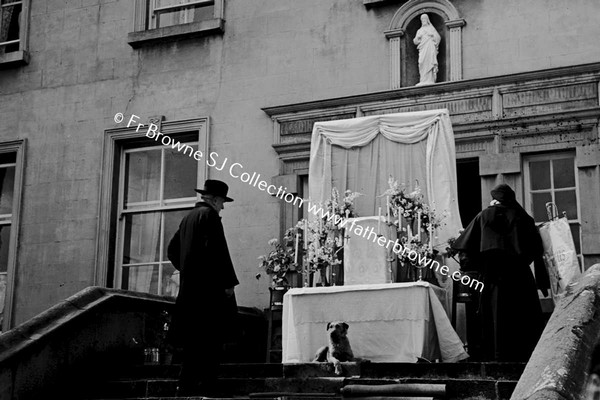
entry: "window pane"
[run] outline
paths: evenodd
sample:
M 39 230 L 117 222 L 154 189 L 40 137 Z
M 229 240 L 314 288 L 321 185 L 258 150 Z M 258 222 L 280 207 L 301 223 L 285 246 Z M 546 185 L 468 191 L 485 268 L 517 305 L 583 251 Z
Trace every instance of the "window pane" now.
M 573 238 L 574 244 L 576 249 L 576 253 L 579 254 L 581 253 L 580 244 L 580 225 L 577 223 L 572 223 L 574 224 L 570 224 L 570 227 Z
M 16 163 L 16 157 L 17 153 L 15 152 L 9 152 L 5 153 L 0 153 L 0 164 L 7 164 Z
M 162 294 L 164 295 L 176 297 L 178 293 L 179 289 L 179 272 L 169 263 L 163 264 L 162 287 Z
M 165 243 L 163 249 L 164 252 L 162 261 L 167 261 L 167 253 L 168 245 L 178 228 L 180 223 L 184 216 L 188 214 L 191 210 L 179 210 L 177 211 L 170 211 L 164 213 L 164 220 L 165 228 L 164 237 Z
M 157 19 L 156 23 L 156 27 L 163 27 L 187 23 L 202 21 L 212 19 L 214 14 L 214 6 L 211 5 L 207 6 L 196 5 L 185 8 L 174 8 L 173 10 L 157 11 L 155 15 Z
M 567 191 L 559 191 L 555 192 L 555 197 L 556 203 L 558 210 L 560 216 L 562 216 L 564 210 L 567 214 L 567 219 L 578 219 L 577 211 L 576 196 L 575 190 L 569 190 Z
M 8 167 L 4 168 L 0 168 L 0 214 L 12 214 L 12 209 L 14 186 L 15 171 L 15 167 Z
M 121 288 L 133 291 L 158 294 L 158 281 L 159 265 L 146 265 L 148 266 L 123 267 L 122 284 Z
M 160 179 L 161 155 L 160 149 L 138 152 L 126 153 L 125 178 L 125 205 L 132 202 L 159 201 Z
M 10 236 L 11 226 L 9 225 L 0 226 L 0 273 L 7 272 L 8 257 L 9 249 Z
M 197 151 L 197 145 L 187 145 L 180 151 L 173 149 L 165 149 L 165 156 L 164 199 L 171 199 L 189 197 L 195 197 L 197 193 L 193 190 L 197 187 L 197 173 L 198 163 L 193 156 L 193 152 Z
M 22 4 L 18 4 L 9 6 L 0 8 L 0 42 L 7 42 L 17 40 L 19 39 L 19 21 L 22 8 Z M 9 45 L 0 46 L 0 54 L 12 52 L 19 50 L 19 42 L 8 44 Z M 3 4 L 14 3 L 11 1 L 3 1 Z
M 531 189 L 534 190 L 546 189 L 550 189 L 550 161 L 538 161 L 529 163 L 530 171 L 530 175 Z
M 574 158 L 568 158 L 564 159 L 559 159 L 553 160 L 553 171 L 554 187 L 556 188 L 575 187 Z
M 159 251 L 160 213 L 150 213 L 127 215 L 125 218 L 125 227 L 123 257 L 123 264 L 141 263 L 158 261 Z
M 547 193 L 532 193 L 532 201 L 533 217 L 536 222 L 540 222 L 547 221 L 548 217 L 545 204 L 552 201 L 551 195 L 548 191 Z

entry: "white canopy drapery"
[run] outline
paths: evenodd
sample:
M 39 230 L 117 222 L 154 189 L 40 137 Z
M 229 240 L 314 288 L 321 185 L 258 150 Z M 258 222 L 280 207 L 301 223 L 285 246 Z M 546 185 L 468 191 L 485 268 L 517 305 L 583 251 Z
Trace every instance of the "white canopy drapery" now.
M 421 187 L 426 201 L 440 214 L 445 211 L 444 225 L 436 232 L 438 237 L 434 244 L 443 244 L 452 236 L 457 236 L 461 224 L 458 210 L 454 136 L 447 109 L 425 111 L 400 113 L 315 123 L 312 134 L 309 170 L 309 197 L 312 202 L 323 202 L 331 197 L 331 188 L 335 187 L 342 193 L 348 189 L 364 193 L 356 202 L 357 213 L 361 216 L 377 215 L 379 206 L 385 211 L 385 198 L 379 197 L 388 187 L 388 179 L 390 175 L 400 183 L 405 183 L 411 191 L 417 180 Z

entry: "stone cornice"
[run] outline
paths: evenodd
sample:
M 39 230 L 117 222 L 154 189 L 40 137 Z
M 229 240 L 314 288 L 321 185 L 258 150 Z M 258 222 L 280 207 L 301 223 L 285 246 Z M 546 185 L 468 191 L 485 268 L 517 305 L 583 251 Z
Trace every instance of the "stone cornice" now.
M 600 118 L 600 106 L 581 110 L 562 112 L 558 115 L 551 113 L 524 117 L 457 123 L 453 123 L 453 128 L 456 143 L 478 140 L 492 140 L 497 135 L 509 136 L 514 135 L 514 126 L 519 125 L 520 129 L 516 135 L 522 135 L 539 134 L 543 132 L 579 130 L 589 130 L 598 125 Z M 291 143 L 277 144 L 271 145 L 283 161 L 288 161 L 309 158 L 310 140 Z
M 458 27 L 462 27 L 466 25 L 466 21 L 463 19 L 458 19 L 454 20 L 450 20 L 445 22 L 446 27 L 449 29 Z
M 593 75 L 584 79 L 598 79 L 600 75 L 600 63 L 591 63 L 582 65 L 557 68 L 475 79 L 437 83 L 432 85 L 417 87 L 410 87 L 328 99 L 284 105 L 265 107 L 261 109 L 268 115 L 274 117 L 285 114 L 304 112 L 312 112 L 345 106 L 357 106 L 369 103 L 385 102 L 409 98 L 419 98 L 423 96 L 445 94 L 452 92 L 464 91 L 476 89 L 483 89 L 501 86 L 501 92 L 518 91 L 538 85 L 542 85 L 548 80 L 560 78 L 568 79 L 583 79 L 579 75 Z M 569 80 L 570 85 L 573 81 Z

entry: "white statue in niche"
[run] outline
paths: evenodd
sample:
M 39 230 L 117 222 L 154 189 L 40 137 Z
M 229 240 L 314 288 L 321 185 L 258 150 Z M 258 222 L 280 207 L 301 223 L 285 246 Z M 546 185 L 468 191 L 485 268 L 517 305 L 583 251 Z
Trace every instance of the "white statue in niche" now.
M 422 25 L 417 32 L 413 41 L 418 50 L 418 62 L 420 81 L 416 86 L 432 84 L 436 82 L 436 80 L 438 69 L 438 60 L 437 62 L 438 49 L 441 38 L 439 34 L 431 23 L 427 14 L 422 14 L 420 18 L 422 23 Z

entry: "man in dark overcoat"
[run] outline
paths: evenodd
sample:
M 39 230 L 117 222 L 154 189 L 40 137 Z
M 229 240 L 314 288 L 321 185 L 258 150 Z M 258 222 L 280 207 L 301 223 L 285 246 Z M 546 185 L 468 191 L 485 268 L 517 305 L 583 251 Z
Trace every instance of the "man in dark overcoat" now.
M 237 308 L 234 292 L 234 287 L 239 284 L 229 252 L 220 215 L 224 203 L 234 201 L 227 196 L 228 186 L 224 182 L 216 180 L 206 180 L 204 189 L 196 189 L 201 195 L 202 201 L 196 203 L 195 207 L 181 222 L 178 230 L 168 245 L 168 258 L 176 269 L 180 271 L 180 286 L 169 334 L 171 343 L 182 350 L 182 367 L 179 379 L 178 395 L 201 394 L 210 395 L 215 393 L 218 368 L 226 329 L 233 329 Z
M 514 191 L 507 184 L 499 184 L 491 192 L 493 200 L 489 207 L 479 213 L 451 246 L 464 254 L 461 270 L 465 271 L 476 271 L 483 275 L 484 287 L 479 299 L 478 324 L 481 328 L 477 342 L 481 343 L 483 359 L 501 361 L 527 361 L 540 337 L 544 325 L 537 288 L 547 293 L 549 286 L 549 279 L 542 260 L 543 248 L 540 235 L 533 219 L 517 202 Z M 533 261 L 535 266 L 535 280 L 529 266 Z

